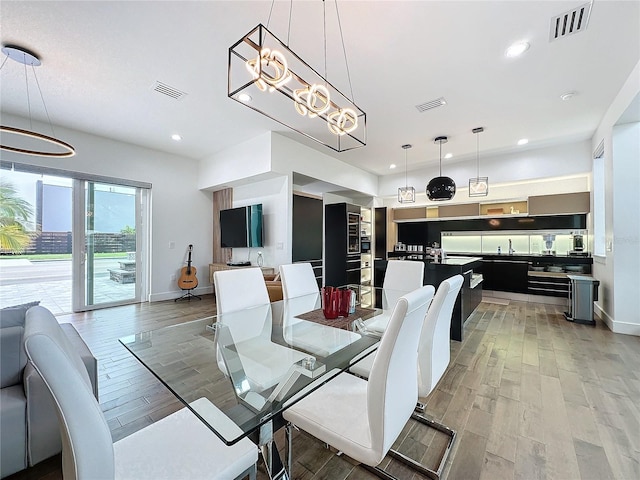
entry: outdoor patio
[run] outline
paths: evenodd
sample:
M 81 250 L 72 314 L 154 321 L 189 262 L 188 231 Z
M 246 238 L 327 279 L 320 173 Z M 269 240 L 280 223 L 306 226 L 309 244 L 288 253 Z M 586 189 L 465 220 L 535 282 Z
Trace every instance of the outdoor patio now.
M 39 300 L 41 305 L 47 308 L 57 315 L 72 312 L 72 260 L 32 261 L 24 259 L 0 259 L 0 308 L 13 305 Z M 95 260 L 94 303 L 112 302 L 135 297 L 135 283 L 128 283 L 122 284 L 110 279 L 110 269 L 119 269 L 122 258 L 103 258 Z

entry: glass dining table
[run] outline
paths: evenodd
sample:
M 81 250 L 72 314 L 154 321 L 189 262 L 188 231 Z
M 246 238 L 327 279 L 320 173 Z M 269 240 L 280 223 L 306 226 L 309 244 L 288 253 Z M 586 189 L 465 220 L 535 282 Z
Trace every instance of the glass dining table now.
M 359 303 L 355 312 L 345 317 L 328 320 L 324 318 L 321 303 L 321 294 L 316 293 L 139 333 L 118 339 L 126 348 L 227 445 L 232 445 L 248 435 L 260 446 L 270 478 L 289 479 L 273 441 L 273 432 L 284 426 L 282 411 L 378 348 L 381 332 L 366 326 L 370 323 L 389 316 L 390 308 L 366 307 Z M 377 291 L 376 296 L 396 299 L 406 292 Z

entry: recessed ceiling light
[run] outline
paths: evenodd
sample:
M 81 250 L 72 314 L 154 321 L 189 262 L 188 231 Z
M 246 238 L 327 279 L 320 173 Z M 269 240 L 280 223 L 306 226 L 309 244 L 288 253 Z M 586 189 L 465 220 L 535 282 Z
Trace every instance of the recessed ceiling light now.
M 238 96 L 238 100 L 245 103 L 250 102 L 252 99 L 253 98 L 249 95 L 245 93 L 240 93 Z
M 444 157 L 445 159 L 449 159 L 453 157 L 453 154 L 451 153 L 447 153 Z
M 529 49 L 530 45 L 527 41 L 520 41 L 516 42 L 509 47 L 506 52 L 506 56 L 511 58 L 519 56 Z
M 521 146 L 522 145 L 528 144 L 529 140 L 525 138 L 522 139 L 518 140 L 517 144 Z
M 391 169 L 395 169 L 396 168 L 396 164 L 390 164 L 389 168 Z
M 572 91 L 571 91 L 561 95 L 560 98 L 564 101 L 568 100 L 572 98 L 577 95 L 577 93 Z
M 172 140 L 176 141 L 180 141 L 182 140 L 182 136 L 178 134 L 174 134 L 171 136 Z

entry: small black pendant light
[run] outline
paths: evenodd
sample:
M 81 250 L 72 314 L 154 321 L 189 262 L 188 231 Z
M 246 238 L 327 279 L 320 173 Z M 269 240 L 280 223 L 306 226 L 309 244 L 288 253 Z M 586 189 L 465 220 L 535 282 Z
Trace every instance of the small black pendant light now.
M 455 196 L 456 190 L 456 185 L 452 178 L 444 176 L 442 176 L 442 144 L 447 143 L 448 139 L 445 135 L 434 138 L 434 142 L 440 144 L 440 176 L 431 179 L 426 188 L 426 193 L 429 200 L 436 201 L 443 201 L 450 200 Z

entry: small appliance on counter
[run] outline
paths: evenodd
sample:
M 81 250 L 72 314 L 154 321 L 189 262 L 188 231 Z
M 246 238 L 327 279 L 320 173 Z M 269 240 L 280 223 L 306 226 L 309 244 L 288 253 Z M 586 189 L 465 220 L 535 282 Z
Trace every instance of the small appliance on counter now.
M 394 247 L 394 251 L 399 252 L 403 252 L 407 251 L 407 249 L 406 245 L 401 242 L 397 242 Z
M 584 242 L 583 235 L 579 234 L 574 234 L 572 239 L 573 243 L 573 251 L 578 252 L 583 251 L 584 249 Z
M 545 248 L 542 252 L 543 255 L 554 255 L 557 253 L 556 252 L 553 245 L 555 241 L 556 237 L 554 234 L 544 234 L 543 239 L 545 243 Z
M 588 253 L 584 251 L 584 238 L 582 234 L 572 234 L 572 250 L 568 252 L 569 256 L 588 256 Z

